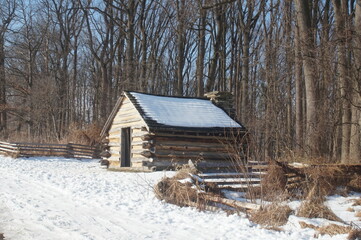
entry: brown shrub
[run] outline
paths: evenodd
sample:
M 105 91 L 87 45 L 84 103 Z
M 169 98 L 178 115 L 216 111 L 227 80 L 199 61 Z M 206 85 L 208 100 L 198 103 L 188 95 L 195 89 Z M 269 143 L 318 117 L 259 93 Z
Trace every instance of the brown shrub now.
M 97 123 L 90 124 L 86 126 L 82 127 L 78 124 L 74 123 L 71 123 L 69 127 L 67 135 L 60 141 L 66 143 L 71 142 L 79 144 L 92 145 L 93 145 L 101 143 L 101 140 L 100 135 L 101 129 Z
M 205 207 L 206 203 L 198 192 L 194 187 L 193 183 L 180 181 L 189 178 L 191 174 L 196 174 L 196 169 L 192 168 L 187 165 L 183 165 L 178 169 L 176 174 L 171 178 L 164 178 L 159 182 L 155 185 L 154 190 L 157 198 L 166 202 L 180 206 L 192 206 L 196 205 L 197 208 L 202 209 Z
M 264 208 L 257 211 L 253 211 L 250 215 L 250 220 L 256 223 L 266 227 L 276 227 L 281 226 L 288 222 L 288 218 L 289 216 L 292 212 L 291 208 L 287 205 L 282 205 L 275 203 L 269 205 Z
M 253 191 L 254 195 L 260 195 L 262 194 L 264 196 L 260 196 L 267 200 L 273 201 L 276 200 L 281 201 L 279 200 L 284 200 L 287 196 L 285 192 L 285 188 L 287 183 L 287 178 L 284 171 L 283 170 L 280 166 L 274 164 L 270 164 L 268 167 L 267 174 L 261 179 L 262 193 L 261 190 L 255 190 Z
M 198 195 L 196 190 L 192 188 L 192 184 L 190 183 L 182 183 L 178 180 L 174 178 L 168 178 L 166 177 L 156 184 L 154 190 L 157 198 L 161 200 L 163 200 L 169 203 L 175 204 L 179 206 L 189 206 L 189 202 L 198 202 Z
M 347 238 L 349 240 L 361 240 L 361 230 L 355 229 L 353 229 L 349 234 Z
M 185 164 L 177 168 L 177 171 L 174 177 L 172 177 L 178 180 L 180 180 L 185 179 L 190 177 L 190 174 L 197 174 L 197 170 L 193 168 L 192 169 L 189 165 Z
M 297 216 L 309 218 L 322 218 L 334 221 L 343 221 L 333 213 L 331 209 L 330 209 L 322 203 L 318 202 L 309 201 L 305 200 L 301 205 L 299 209 L 298 208 Z
M 361 192 L 361 176 L 359 175 L 355 175 L 352 179 L 348 184 L 347 186 L 353 191 L 356 191 Z

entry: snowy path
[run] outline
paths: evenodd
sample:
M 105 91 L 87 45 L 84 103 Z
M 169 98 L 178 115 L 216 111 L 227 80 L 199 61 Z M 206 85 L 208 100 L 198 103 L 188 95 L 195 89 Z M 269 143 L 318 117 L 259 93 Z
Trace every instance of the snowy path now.
M 151 187 L 167 173 L 162 172 L 150 173 L 134 173 L 112 172 L 101 169 L 96 161 L 89 161 L 81 162 L 77 160 L 57 158 L 43 158 L 15 159 L 0 157 L 0 232 L 4 232 L 7 239 L 19 240 L 24 239 L 50 240 L 57 239 L 92 239 L 96 240 L 125 239 L 310 239 L 314 235 L 314 230 L 302 230 L 298 229 L 297 219 L 291 220 L 285 227 L 286 232 L 278 232 L 262 229 L 251 223 L 243 216 L 232 215 L 227 217 L 225 213 L 209 213 L 199 212 L 191 208 L 182 208 L 161 202 L 155 198 Z M 340 235 L 333 239 L 345 239 L 345 236 Z M 331 239 L 328 235 L 320 239 Z

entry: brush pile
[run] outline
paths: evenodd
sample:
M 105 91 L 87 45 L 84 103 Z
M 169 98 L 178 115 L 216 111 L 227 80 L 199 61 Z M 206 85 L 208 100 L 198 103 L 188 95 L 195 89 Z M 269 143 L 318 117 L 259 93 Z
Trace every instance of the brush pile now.
M 260 205 L 247 202 L 242 202 L 225 198 L 221 192 L 216 190 L 212 184 L 203 183 L 198 181 L 195 175 L 196 174 L 195 170 L 187 166 L 183 166 L 174 177 L 170 178 L 166 177 L 156 184 L 155 188 L 155 193 L 158 199 L 163 200 L 168 203 L 175 204 L 182 207 L 185 206 L 190 206 L 195 207 L 200 210 L 208 210 L 213 211 L 224 210 L 231 213 L 235 212 L 252 210 L 256 210 L 260 209 Z

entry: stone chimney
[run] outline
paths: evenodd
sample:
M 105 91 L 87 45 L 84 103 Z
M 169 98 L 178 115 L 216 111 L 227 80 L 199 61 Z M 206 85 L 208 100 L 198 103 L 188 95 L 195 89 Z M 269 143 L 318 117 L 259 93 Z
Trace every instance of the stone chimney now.
M 205 97 L 210 99 L 213 103 L 224 110 L 233 118 L 235 117 L 235 112 L 234 103 L 233 94 L 229 92 L 213 91 L 214 92 L 209 92 L 204 94 Z

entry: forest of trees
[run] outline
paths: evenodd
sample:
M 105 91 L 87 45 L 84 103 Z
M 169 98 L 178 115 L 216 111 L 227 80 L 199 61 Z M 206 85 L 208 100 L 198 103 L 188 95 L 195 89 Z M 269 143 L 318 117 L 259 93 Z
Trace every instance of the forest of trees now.
M 102 126 L 123 89 L 157 94 L 202 97 L 204 93 L 215 90 L 232 92 L 235 99 L 236 118 L 249 129 L 259 156 L 269 158 L 295 156 L 346 162 L 361 160 L 360 133 L 361 113 L 361 0 L 24 0 L 0 0 L 0 139 L 15 137 L 25 139 L 45 138 L 59 140 L 66 136 L 72 127 L 82 128 L 92 124 Z

